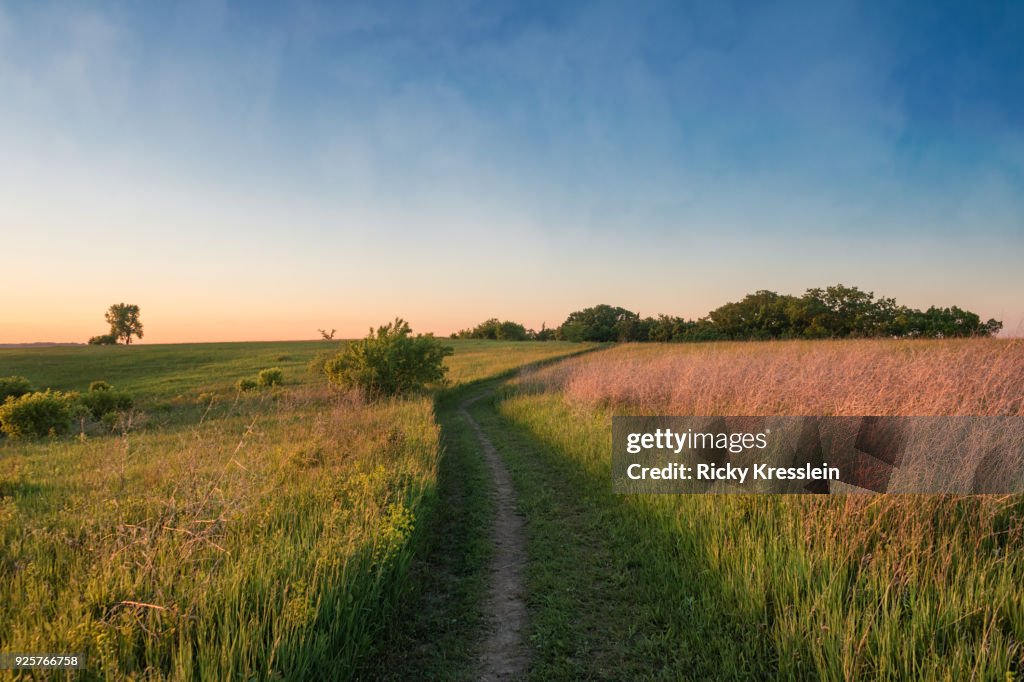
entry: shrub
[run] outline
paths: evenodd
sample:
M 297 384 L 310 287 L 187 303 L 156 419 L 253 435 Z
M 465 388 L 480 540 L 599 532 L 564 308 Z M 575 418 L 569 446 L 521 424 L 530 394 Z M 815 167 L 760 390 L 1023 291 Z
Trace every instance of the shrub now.
M 331 351 L 321 351 L 315 355 L 308 365 L 308 370 L 311 375 L 315 377 L 322 377 L 326 376 L 326 365 L 336 357 L 339 353 Z
M 16 398 L 9 398 L 0 408 L 0 430 L 12 437 L 42 437 L 52 434 L 58 435 L 68 431 L 72 422 L 72 409 L 77 402 L 78 394 L 48 391 L 28 393 Z
M 443 345 L 430 334 L 413 336 L 408 323 L 397 317 L 394 322 L 384 325 L 373 331 L 364 339 L 350 344 L 339 354 L 325 364 L 324 369 L 330 381 L 339 387 L 348 388 L 361 388 L 371 398 L 400 394 L 424 388 L 428 383 L 442 382 L 447 369 L 444 365 L 444 357 L 453 354 L 453 349 Z
M 256 389 L 258 385 L 255 379 L 247 378 L 243 378 L 238 380 L 236 384 L 236 388 L 240 391 L 250 391 Z
M 88 345 L 117 345 L 117 337 L 112 334 L 106 334 L 91 337 L 88 341 Z
M 6 377 L 0 377 L 0 404 L 4 403 L 8 397 L 12 397 L 16 398 L 26 394 L 32 391 L 31 383 L 25 378 L 18 376 L 10 376 Z
M 283 371 L 279 368 L 267 368 L 269 369 L 264 369 L 259 372 L 257 382 L 262 386 L 273 386 L 283 383 Z
M 94 419 L 100 420 L 106 414 L 130 410 L 133 406 L 133 399 L 129 394 L 123 391 L 116 391 L 112 385 L 104 381 L 95 381 L 90 383 L 88 392 L 80 397 L 80 401 L 85 407 Z
M 116 412 L 110 412 L 105 414 L 100 418 L 100 422 L 106 430 L 112 432 L 118 429 L 119 426 L 123 426 L 123 416 Z

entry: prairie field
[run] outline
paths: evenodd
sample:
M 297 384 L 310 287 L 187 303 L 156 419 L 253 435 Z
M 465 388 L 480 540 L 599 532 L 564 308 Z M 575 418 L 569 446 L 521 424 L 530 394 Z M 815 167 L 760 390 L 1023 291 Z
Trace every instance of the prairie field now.
M 609 679 L 1012 680 L 1024 673 L 1024 505 L 1022 496 L 849 495 L 843 496 L 613 495 L 610 480 L 610 430 L 612 415 L 1024 415 L 1024 343 L 989 339 L 946 341 L 844 341 L 597 345 L 553 342 L 450 341 L 449 385 L 410 397 L 369 402 L 356 393 L 339 392 L 307 370 L 312 360 L 338 343 L 312 342 L 0 350 L 0 375 L 25 375 L 38 388 L 84 391 L 91 380 L 105 380 L 136 396 L 135 408 L 112 424 L 85 423 L 68 436 L 35 440 L 0 439 L 0 651 L 79 652 L 87 657 L 80 679 L 479 679 L 482 642 L 503 611 L 488 600 L 498 542 L 491 531 L 501 504 L 512 506 L 523 524 L 524 677 L 535 680 Z M 501 502 L 482 455 L 483 437 L 505 464 L 515 490 Z M 281 367 L 285 384 L 240 392 L 235 383 L 269 367 Z
M 536 506 L 538 516 L 574 516 L 579 536 L 566 549 L 551 521 L 539 524 L 532 537 L 533 553 L 578 555 L 533 571 L 534 625 L 550 629 L 550 646 L 540 657 L 545 675 L 615 677 L 624 671 L 615 661 L 633 661 L 625 676 L 666 679 L 1013 679 L 1024 670 L 1024 505 L 1021 496 L 892 496 L 612 495 L 610 487 L 609 437 L 612 414 L 717 415 L 1024 415 L 1024 345 L 1020 341 L 966 340 L 962 341 L 872 341 L 625 345 L 524 373 L 500 394 L 493 412 L 479 417 L 510 434 L 504 442 L 527 504 Z M 544 485 L 553 478 L 570 481 L 573 503 Z M 581 607 L 565 597 L 566 592 L 588 594 Z
M 1024 3 L 694 2 L 328 2 L 0 0 L 0 240 L 5 289 L 0 297 L 0 680 L 494 682 L 1024 681 Z
M 353 677 L 370 665 L 403 597 L 414 591 L 408 565 L 427 533 L 436 504 L 440 436 L 431 395 L 367 403 L 355 394 L 338 393 L 306 370 L 314 355 L 340 345 L 321 341 L 0 350 L 0 375 L 25 375 L 35 387 L 84 391 L 91 380 L 104 380 L 135 395 L 136 407 L 109 428 L 94 424 L 73 435 L 33 441 L 0 439 L 0 651 L 84 653 L 88 664 L 80 679 L 262 679 L 283 675 L 290 679 Z M 455 386 L 578 349 L 580 344 L 451 341 L 457 352 L 446 360 Z M 282 368 L 285 384 L 250 392 L 236 391 L 235 382 L 269 366 Z
M 939 341 L 855 340 L 697 343 L 689 344 L 624 344 L 596 355 L 588 355 L 532 372 L 523 384 L 561 393 L 573 405 L 637 411 L 646 414 L 713 415 L 779 415 L 1024 416 L 1024 340 L 959 339 Z

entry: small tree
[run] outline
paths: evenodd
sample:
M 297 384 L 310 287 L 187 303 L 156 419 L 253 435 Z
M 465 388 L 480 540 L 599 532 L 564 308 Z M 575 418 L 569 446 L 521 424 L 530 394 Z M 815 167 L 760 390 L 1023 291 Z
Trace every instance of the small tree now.
M 452 348 L 443 345 L 430 334 L 413 336 L 408 323 L 397 317 L 395 321 L 372 330 L 366 338 L 349 344 L 340 354 L 325 363 L 324 370 L 331 382 L 343 388 L 361 388 L 372 398 L 401 394 L 422 389 L 429 384 L 443 381 L 447 369 L 444 365 L 444 358 L 454 352 Z
M 528 335 L 531 339 L 538 341 L 545 341 L 554 340 L 556 337 L 556 329 L 546 328 L 546 323 L 542 322 L 541 330 Z
M 332 329 L 329 333 L 324 329 L 318 329 L 322 336 L 322 339 L 326 341 L 332 341 L 334 338 L 337 329 Z
M 120 303 L 111 305 L 106 314 L 106 320 L 111 326 L 110 335 L 118 339 L 123 339 L 126 344 L 131 344 L 133 335 L 141 339 L 143 335 L 143 326 L 139 318 L 140 310 L 139 305 Z

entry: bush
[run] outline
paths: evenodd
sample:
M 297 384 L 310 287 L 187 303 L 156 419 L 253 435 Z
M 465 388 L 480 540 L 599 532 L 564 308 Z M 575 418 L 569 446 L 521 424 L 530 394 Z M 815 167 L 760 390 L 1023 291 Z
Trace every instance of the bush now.
M 10 398 L 0 405 L 0 430 L 12 437 L 42 437 L 52 434 L 58 435 L 69 431 L 72 421 L 73 409 L 79 396 L 75 393 L 63 393 L 48 390 L 44 392 L 27 393 L 16 398 Z
M 283 371 L 279 368 L 268 368 L 260 371 L 257 380 L 260 386 L 273 386 L 283 383 Z
M 91 337 L 88 341 L 88 345 L 117 345 L 117 337 L 112 334 L 106 334 Z
M 100 422 L 106 430 L 112 432 L 118 430 L 118 428 L 124 426 L 123 416 L 116 412 L 110 412 L 105 414 L 100 418 Z
M 447 369 L 444 365 L 444 357 L 453 354 L 453 349 L 443 345 L 431 335 L 412 335 L 409 325 L 399 317 L 394 322 L 380 327 L 364 339 L 350 344 L 339 354 L 325 364 L 324 369 L 330 381 L 339 387 L 348 388 L 361 388 L 371 398 L 401 394 L 422 389 L 428 384 L 442 382 Z
M 10 376 L 6 377 L 0 377 L 0 404 L 4 403 L 8 397 L 12 397 L 16 398 L 31 392 L 32 388 L 30 383 L 26 378 L 18 376 Z
M 318 378 L 326 376 L 326 365 L 336 357 L 338 353 L 331 351 L 321 351 L 315 355 L 308 365 L 308 370 L 311 375 Z
M 88 392 L 80 397 L 80 402 L 88 411 L 94 419 L 100 420 L 107 414 L 129 410 L 133 407 L 133 399 L 128 393 L 121 391 L 116 391 L 112 385 L 104 381 L 95 381 L 90 383 Z
M 255 379 L 247 378 L 243 378 L 238 380 L 236 384 L 236 388 L 240 391 L 250 391 L 256 389 L 258 385 Z

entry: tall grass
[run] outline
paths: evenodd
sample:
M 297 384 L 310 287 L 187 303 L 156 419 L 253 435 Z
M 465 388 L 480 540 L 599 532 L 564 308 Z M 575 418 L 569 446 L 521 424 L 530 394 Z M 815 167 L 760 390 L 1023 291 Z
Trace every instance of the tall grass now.
M 428 399 L 367 406 L 354 399 L 340 399 L 307 389 L 263 406 L 258 398 L 215 407 L 196 428 L 175 432 L 126 432 L 119 437 L 39 443 L 0 461 L 0 546 L 0 638 L 6 651 L 68 651 L 85 653 L 90 677 L 116 679 L 131 675 L 195 679 L 267 677 L 276 672 L 298 677 L 354 675 L 404 588 L 403 575 L 415 546 L 417 527 L 433 494 L 438 436 Z
M 1024 415 L 1024 340 L 971 340 L 935 341 L 880 341 L 870 340 L 656 345 L 629 344 L 546 367 L 525 377 L 525 384 L 559 390 L 575 405 L 620 407 L 652 414 L 707 415 L 984 415 Z
M 522 377 L 517 390 L 498 405 L 503 418 L 527 430 L 578 473 L 580 494 L 594 497 L 620 536 L 632 538 L 626 548 L 637 574 L 636 607 L 660 625 L 663 648 L 686 654 L 667 658 L 677 671 L 762 678 L 815 679 L 1008 679 L 1024 671 L 1024 502 L 1021 497 L 860 496 L 818 497 L 611 495 L 608 443 L 612 413 L 689 414 L 1022 414 L 1024 349 L 1019 341 L 907 342 L 854 341 L 834 343 L 713 344 L 678 347 L 625 347 L 573 359 Z
M 343 679 L 366 675 L 404 596 L 417 588 L 409 564 L 433 535 L 427 532 L 435 516 L 440 439 L 431 395 L 368 404 L 353 394 L 337 394 L 304 370 L 309 358 L 326 344 L 282 343 L 141 347 L 128 349 L 20 349 L 1 356 L 0 373 L 23 373 L 38 387 L 110 378 L 141 397 L 113 434 L 96 424 L 80 436 L 29 442 L 0 439 L 0 651 L 85 653 L 84 679 Z M 561 344 L 454 343 L 458 353 L 449 359 L 454 381 L 469 381 L 535 359 L 562 354 L 578 347 Z M 282 366 L 285 385 L 242 394 L 232 388 L 236 377 L 270 366 Z

